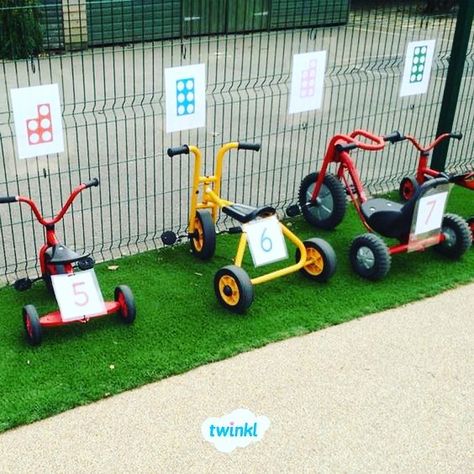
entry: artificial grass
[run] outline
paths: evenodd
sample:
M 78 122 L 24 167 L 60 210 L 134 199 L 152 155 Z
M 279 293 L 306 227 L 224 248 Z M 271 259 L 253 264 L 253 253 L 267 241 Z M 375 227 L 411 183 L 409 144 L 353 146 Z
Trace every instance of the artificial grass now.
M 300 273 L 256 286 L 254 303 L 245 317 L 231 314 L 219 306 L 213 292 L 213 277 L 218 268 L 231 263 L 236 249 L 238 236 L 225 235 L 218 238 L 217 253 L 212 262 L 204 263 L 190 256 L 188 244 L 119 259 L 113 263 L 120 267 L 115 271 L 107 270 L 109 263 L 97 265 L 96 270 L 105 299 L 112 299 L 114 286 L 127 283 L 133 290 L 138 310 L 136 323 L 129 327 L 118 322 L 116 316 L 93 321 L 85 325 L 73 325 L 44 331 L 43 345 L 33 349 L 25 342 L 21 317 L 22 305 L 34 303 L 41 314 L 55 308 L 55 303 L 41 283 L 26 293 L 18 293 L 10 287 L 0 289 L 1 314 L 0 361 L 0 431 L 47 417 L 56 413 L 214 361 L 275 341 L 302 334 L 438 293 L 446 289 L 474 280 L 474 250 L 470 250 L 461 261 L 453 262 L 431 251 L 393 256 L 391 271 L 383 281 L 375 283 L 363 280 L 350 271 L 347 254 L 351 239 L 365 231 L 351 205 L 344 221 L 336 231 L 326 232 L 313 229 L 301 219 L 292 220 L 291 227 L 302 239 L 317 236 L 326 239 L 333 245 L 338 257 L 338 270 L 329 283 L 322 284 L 306 279 Z M 449 209 L 466 217 L 473 214 L 473 194 L 456 186 L 451 195 Z M 247 253 L 245 268 L 255 275 Z

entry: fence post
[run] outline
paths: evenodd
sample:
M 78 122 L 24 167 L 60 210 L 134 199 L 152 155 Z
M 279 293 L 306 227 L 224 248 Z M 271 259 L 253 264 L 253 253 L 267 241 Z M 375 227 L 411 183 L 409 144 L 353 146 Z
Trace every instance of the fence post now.
M 86 48 L 88 43 L 87 17 L 86 0 L 63 0 L 64 43 L 67 50 L 74 50 Z
M 452 131 L 459 95 L 470 35 L 474 14 L 474 0 L 460 0 L 454 36 L 449 63 L 449 65 L 436 136 L 438 136 L 443 133 Z M 444 141 L 434 150 L 432 162 L 432 167 L 440 171 L 444 171 L 448 149 L 449 141 Z

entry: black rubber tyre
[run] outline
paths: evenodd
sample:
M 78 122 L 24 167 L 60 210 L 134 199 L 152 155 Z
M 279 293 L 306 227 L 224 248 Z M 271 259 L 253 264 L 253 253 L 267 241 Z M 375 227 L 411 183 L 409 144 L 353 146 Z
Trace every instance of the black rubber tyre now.
M 400 183 L 399 190 L 399 197 L 402 202 L 406 202 L 413 197 L 419 185 L 415 178 L 411 177 L 404 177 Z
M 23 307 L 23 320 L 26 333 L 26 338 L 29 344 L 33 346 L 37 346 L 41 344 L 42 340 L 42 330 L 38 313 L 34 305 L 27 305 Z
M 118 312 L 121 321 L 122 321 L 126 324 L 131 324 L 135 321 L 136 317 L 136 309 L 135 302 L 132 291 L 127 285 L 121 285 L 115 288 L 114 296 L 114 300 L 120 303 L 120 309 Z
M 390 269 L 391 263 L 391 256 L 388 247 L 381 238 L 374 234 L 367 233 L 355 238 L 352 242 L 349 252 L 349 257 L 352 268 L 359 276 L 373 281 L 380 280 L 386 276 Z
M 336 176 L 332 174 L 326 174 L 324 178 L 322 187 L 317 198 L 317 202 L 309 206 L 306 204 L 310 201 L 319 173 L 311 173 L 304 178 L 301 183 L 298 196 L 299 205 L 303 215 L 307 222 L 316 227 L 329 230 L 335 228 L 343 219 L 346 211 L 347 203 L 345 188 Z
M 468 223 L 460 216 L 453 214 L 444 214 L 442 226 L 442 232 L 446 238 L 444 241 L 434 247 L 435 250 L 449 258 L 454 259 L 458 259 L 472 246 L 472 235 Z
M 192 253 L 202 260 L 208 260 L 214 256 L 216 245 L 216 235 L 215 226 L 210 212 L 205 210 L 199 210 L 196 212 L 195 223 L 195 230 L 196 236 L 190 239 Z
M 308 278 L 323 282 L 328 281 L 335 272 L 337 264 L 337 258 L 333 248 L 329 243 L 322 239 L 318 238 L 312 238 L 302 242 L 307 250 L 307 257 L 310 262 L 299 271 L 304 274 Z M 295 259 L 297 263 L 300 259 L 301 253 L 299 249 L 296 250 Z
M 243 314 L 249 308 L 253 301 L 254 297 L 254 289 L 249 276 L 242 268 L 234 265 L 230 265 L 222 268 L 215 274 L 214 281 L 214 288 L 217 299 L 226 309 L 236 313 Z

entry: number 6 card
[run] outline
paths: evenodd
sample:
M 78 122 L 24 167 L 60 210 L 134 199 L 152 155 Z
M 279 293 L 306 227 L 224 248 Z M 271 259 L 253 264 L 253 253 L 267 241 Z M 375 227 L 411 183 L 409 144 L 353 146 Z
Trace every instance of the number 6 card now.
M 244 225 L 243 230 L 247 235 L 248 242 L 253 261 L 255 267 L 261 266 L 279 261 L 288 258 L 287 248 L 279 221 L 276 216 L 273 216 L 256 220 Z
M 92 269 L 72 274 L 52 275 L 51 277 L 55 295 L 57 300 L 63 321 L 71 321 L 106 312 L 106 308 L 94 270 Z

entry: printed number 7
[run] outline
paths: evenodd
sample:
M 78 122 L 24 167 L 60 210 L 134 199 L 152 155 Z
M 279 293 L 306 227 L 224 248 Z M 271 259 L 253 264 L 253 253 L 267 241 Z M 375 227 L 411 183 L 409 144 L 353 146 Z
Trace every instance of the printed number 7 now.
M 267 228 L 265 228 L 262 233 L 260 242 L 262 250 L 267 253 L 271 251 L 273 246 L 272 240 L 267 236 L 265 236 L 265 234 L 267 230 Z
M 73 283 L 73 292 L 76 297 L 80 297 L 80 298 L 79 302 L 76 298 L 75 303 L 76 305 L 81 307 L 86 305 L 89 301 L 89 299 L 88 294 L 84 291 L 78 291 L 78 287 L 82 285 L 85 285 L 85 282 L 76 282 L 78 283 Z
M 425 224 L 426 225 L 428 224 L 431 218 L 433 212 L 436 206 L 437 202 L 436 200 L 432 200 L 432 201 L 427 202 L 427 206 L 431 206 L 431 209 L 429 210 L 427 218 Z

